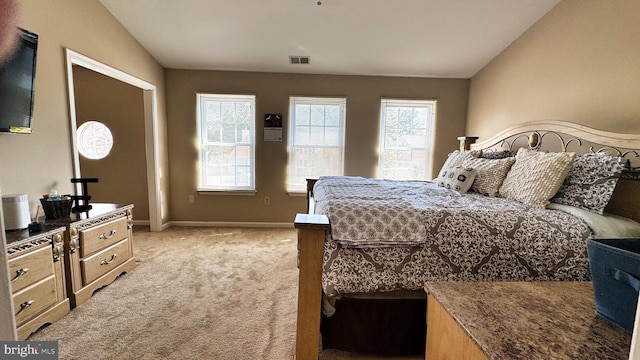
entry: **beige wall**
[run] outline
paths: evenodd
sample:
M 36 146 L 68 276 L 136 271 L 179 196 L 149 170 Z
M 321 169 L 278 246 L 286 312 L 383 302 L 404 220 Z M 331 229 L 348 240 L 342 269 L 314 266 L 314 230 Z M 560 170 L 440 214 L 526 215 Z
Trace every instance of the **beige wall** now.
M 169 140 L 171 187 L 171 216 L 173 221 L 252 222 L 274 222 L 291 223 L 296 213 L 305 211 L 305 199 L 301 197 L 290 197 L 285 192 L 285 184 L 287 157 L 286 142 L 262 142 L 263 127 L 262 122 L 265 113 L 283 113 L 284 131 L 286 138 L 289 95 L 316 96 L 347 96 L 346 124 L 345 175 L 376 176 L 380 99 L 386 98 L 437 99 L 437 122 L 434 165 L 436 173 L 449 152 L 458 147 L 456 138 L 464 132 L 469 80 L 412 78 L 313 75 L 237 72 L 166 70 L 167 91 L 167 112 Z M 257 196 L 211 195 L 198 195 L 196 191 L 197 179 L 196 92 L 256 94 L 256 184 Z M 271 205 L 263 205 L 263 196 L 270 196 Z M 188 202 L 188 195 L 195 195 L 195 205 Z
M 563 0 L 502 53 L 471 79 L 467 125 L 467 135 L 486 137 L 513 124 L 542 119 L 565 120 L 604 130 L 640 134 L 640 65 L 640 1 L 630 0 Z
M 88 189 L 92 202 L 113 202 L 121 204 L 135 204 L 135 220 L 149 220 L 149 203 L 146 165 L 145 132 L 143 90 L 133 86 L 79 66 L 73 66 L 76 107 L 76 121 L 78 126 L 90 120 L 102 122 L 111 130 L 113 138 L 113 147 L 108 156 L 103 159 L 90 159 L 80 156 L 80 168 L 82 177 L 94 177 L 99 179 L 98 183 L 89 184 Z
M 20 26 L 39 35 L 33 127 L 34 133 L 29 135 L 0 134 L 0 182 L 4 193 L 28 193 L 32 213 L 34 213 L 39 196 L 56 187 L 62 194 L 74 191 L 69 179 L 73 176 L 73 170 L 70 135 L 70 127 L 64 49 L 68 48 L 156 85 L 158 89 L 161 150 L 165 150 L 164 72 L 160 66 L 106 10 L 97 0 L 58 0 L 54 1 L 32 0 L 21 0 Z M 168 192 L 168 176 L 162 182 L 163 191 Z M 166 169 L 167 159 L 161 152 L 161 163 Z

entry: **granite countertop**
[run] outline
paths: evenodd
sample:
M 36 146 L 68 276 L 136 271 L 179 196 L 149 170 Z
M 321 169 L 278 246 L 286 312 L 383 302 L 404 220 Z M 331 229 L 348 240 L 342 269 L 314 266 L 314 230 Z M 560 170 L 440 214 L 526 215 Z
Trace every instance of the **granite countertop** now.
M 592 282 L 428 282 L 424 289 L 436 299 L 475 342 L 489 359 L 526 359 L 530 360 L 567 359 L 577 360 L 590 359 L 628 359 L 631 341 L 631 335 L 596 315 Z
M 30 233 L 27 229 L 21 230 L 13 230 L 5 231 L 5 237 L 7 245 L 13 245 L 22 243 L 30 241 L 35 238 L 38 238 L 52 235 L 57 232 L 64 231 L 65 229 L 64 227 L 53 225 L 46 225 L 44 230 L 39 232 L 34 232 Z
M 64 227 L 47 225 L 43 231 L 30 233 L 28 230 L 15 230 L 5 231 L 5 235 L 6 249 L 8 257 L 11 258 L 18 255 L 23 252 L 46 243 L 51 244 L 53 234 L 64 232 L 65 228 Z

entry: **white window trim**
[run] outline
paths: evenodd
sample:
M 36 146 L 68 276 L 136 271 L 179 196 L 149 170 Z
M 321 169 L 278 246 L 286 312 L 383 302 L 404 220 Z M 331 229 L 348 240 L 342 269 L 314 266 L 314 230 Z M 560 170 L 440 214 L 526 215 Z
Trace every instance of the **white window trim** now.
M 197 190 L 199 194 L 205 195 L 255 195 L 256 191 L 256 180 L 255 176 L 256 172 L 256 120 L 255 95 L 238 94 L 196 93 L 197 141 L 198 163 L 198 183 Z M 217 187 L 203 186 L 202 160 L 202 151 L 201 147 L 202 141 L 202 120 L 201 101 L 203 98 L 224 99 L 244 99 L 252 101 L 251 141 L 250 145 L 251 151 L 250 172 L 251 170 L 250 181 L 250 185 L 246 186 L 224 187 Z
M 294 133 L 295 127 L 292 109 L 296 101 L 306 104 L 313 105 L 337 105 L 342 107 L 342 113 L 340 119 L 340 123 L 339 127 L 340 131 L 340 147 L 342 150 L 342 166 L 340 175 L 344 175 L 345 153 L 346 123 L 346 108 L 347 100 L 346 96 L 297 96 L 293 95 L 289 97 L 289 128 L 287 150 L 288 157 L 287 162 L 287 172 L 285 188 L 286 188 L 286 193 L 290 196 L 306 196 L 306 183 L 304 188 L 290 188 L 289 176 L 288 173 L 291 166 L 291 156 L 294 146 Z
M 205 188 L 197 188 L 196 191 L 197 191 L 199 195 L 229 195 L 250 196 L 254 196 L 258 193 L 257 192 L 256 190 L 213 190 Z

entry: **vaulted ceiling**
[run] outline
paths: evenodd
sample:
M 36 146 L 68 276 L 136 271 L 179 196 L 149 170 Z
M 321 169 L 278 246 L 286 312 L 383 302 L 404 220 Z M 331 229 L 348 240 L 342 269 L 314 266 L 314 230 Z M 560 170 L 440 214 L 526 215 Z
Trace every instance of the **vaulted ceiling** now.
M 196 0 L 99 0 L 106 8 L 152 55 L 164 68 L 226 70 L 328 74 L 471 78 L 561 0 Z M 290 64 L 290 56 L 309 56 L 309 64 Z

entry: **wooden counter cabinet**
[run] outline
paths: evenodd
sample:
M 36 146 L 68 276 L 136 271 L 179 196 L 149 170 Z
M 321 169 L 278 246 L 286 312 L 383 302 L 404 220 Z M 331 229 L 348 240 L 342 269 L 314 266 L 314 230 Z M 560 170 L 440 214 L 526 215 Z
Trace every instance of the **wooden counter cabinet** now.
M 42 326 L 49 323 L 53 323 L 69 313 L 70 307 L 65 287 L 64 248 L 64 227 L 58 227 L 30 235 L 27 230 L 7 233 L 7 242 L 8 262 L 12 291 L 18 339 L 23 340 Z
M 549 360 L 597 359 L 602 360 L 628 360 L 631 339 L 631 334 L 613 325 L 596 315 L 592 283 L 584 281 L 492 282 L 429 282 L 424 286 L 427 293 L 427 325 L 426 360 Z
M 426 359 L 431 360 L 487 360 L 487 358 L 477 345 L 451 316 L 447 312 L 444 308 L 432 295 L 428 295 L 427 304 L 427 320 L 428 326 L 426 344 Z

